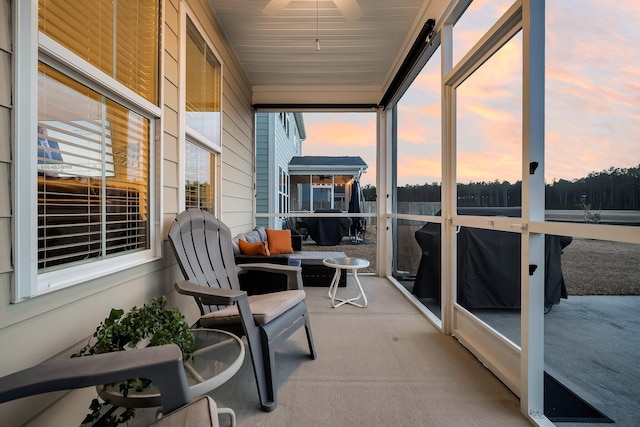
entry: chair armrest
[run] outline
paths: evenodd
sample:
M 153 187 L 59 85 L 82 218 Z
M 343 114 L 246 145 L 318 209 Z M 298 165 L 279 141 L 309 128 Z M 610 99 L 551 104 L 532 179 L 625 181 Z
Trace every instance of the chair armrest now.
M 236 266 L 239 273 L 246 271 L 260 271 L 270 273 L 286 274 L 288 281 L 288 288 L 291 289 L 302 290 L 303 286 L 302 273 L 301 275 L 302 267 L 294 266 L 266 263 L 249 263 L 245 264 L 240 264 Z
M 206 286 L 202 286 L 186 280 L 175 283 L 174 287 L 179 294 L 189 295 L 198 298 L 204 305 L 230 305 L 242 298 L 246 298 L 248 294 L 244 291 L 240 291 L 228 289 L 214 288 Z
M 176 343 L 127 351 L 121 351 L 73 358 L 55 359 L 0 378 L 0 403 L 24 397 L 48 392 L 81 388 L 141 377 L 152 380 L 160 389 L 163 412 L 169 413 L 185 405 L 190 401 L 187 382 L 182 362 L 182 353 Z

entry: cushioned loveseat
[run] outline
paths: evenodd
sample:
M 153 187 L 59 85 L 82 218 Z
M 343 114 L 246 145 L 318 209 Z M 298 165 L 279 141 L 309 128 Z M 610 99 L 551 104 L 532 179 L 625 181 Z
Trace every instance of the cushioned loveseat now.
M 232 240 L 236 264 L 255 263 L 264 263 L 302 265 L 303 286 L 329 286 L 336 270 L 327 267 L 322 263 L 323 259 L 346 257 L 344 252 L 302 251 L 302 236 L 292 234 L 290 230 L 275 230 L 259 227 L 247 233 L 241 233 L 235 236 Z M 255 294 L 285 289 L 287 288 L 286 277 L 262 272 L 249 271 L 244 273 L 240 277 L 241 286 L 250 294 Z M 346 286 L 346 271 L 343 269 L 339 286 Z

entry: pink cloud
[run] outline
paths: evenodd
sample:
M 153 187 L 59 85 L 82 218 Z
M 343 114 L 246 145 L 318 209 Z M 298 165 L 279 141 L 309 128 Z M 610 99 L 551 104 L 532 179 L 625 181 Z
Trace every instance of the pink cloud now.
M 398 161 L 400 177 L 399 178 L 399 185 L 404 185 L 405 183 L 418 184 L 437 182 L 441 182 L 441 166 L 440 157 L 418 157 L 414 156 L 409 153 L 398 153 Z M 407 181 L 408 177 L 412 179 L 412 181 Z
M 522 171 L 521 167 L 522 115 L 522 46 L 521 37 L 517 36 L 506 44 L 477 71 L 458 87 L 456 94 L 457 116 L 456 136 L 458 155 L 457 179 L 461 182 L 478 181 L 505 181 L 514 182 L 520 179 Z
M 513 4 L 513 0 L 474 0 L 469 6 L 464 14 L 454 27 L 454 64 L 458 62 L 482 37 L 509 7 Z
M 440 105 L 430 105 L 417 108 L 399 105 L 398 109 L 399 119 L 403 126 L 398 128 L 398 137 L 399 141 L 422 145 L 436 144 L 441 145 L 441 139 Z
M 638 35 L 635 23 L 640 20 L 640 8 L 636 2 L 616 2 L 608 5 L 601 3 L 585 2 L 579 10 L 563 9 L 561 3 L 549 4 L 547 13 L 546 110 L 546 171 L 547 181 L 556 178 L 573 179 L 582 177 L 590 172 L 603 170 L 611 166 L 630 167 L 639 164 L 640 144 L 637 137 L 640 133 L 640 68 L 640 54 L 637 49 Z M 590 21 L 589 25 L 577 24 Z
M 308 138 L 303 143 L 303 147 L 307 147 L 311 143 L 318 143 L 325 146 L 329 145 L 344 146 L 360 146 L 362 147 L 371 146 L 375 147 L 375 121 L 373 127 L 350 123 L 331 123 L 313 124 L 306 126 Z
M 458 167 L 456 173 L 458 183 L 459 182 L 467 183 L 473 181 L 508 181 L 513 183 L 520 179 L 522 170 L 521 163 L 521 157 L 512 155 L 501 151 L 484 151 L 482 152 L 459 152 L 457 157 Z
M 370 184 L 375 185 L 376 144 L 377 140 L 376 131 L 376 113 L 304 113 L 304 119 L 307 138 L 302 144 L 302 154 L 308 156 L 319 155 L 342 156 L 360 156 L 369 166 L 361 181 L 362 185 Z

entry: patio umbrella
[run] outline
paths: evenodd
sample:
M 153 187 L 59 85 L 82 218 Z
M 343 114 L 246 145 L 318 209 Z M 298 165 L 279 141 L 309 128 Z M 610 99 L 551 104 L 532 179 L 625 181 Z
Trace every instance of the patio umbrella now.
M 361 195 L 361 191 L 359 182 L 358 178 L 355 178 L 351 186 L 351 192 L 348 210 L 349 213 L 361 213 L 360 200 Z M 352 218 L 351 231 L 351 235 L 356 237 L 356 243 L 358 239 L 358 233 L 364 233 L 366 228 L 364 218 L 356 217 Z

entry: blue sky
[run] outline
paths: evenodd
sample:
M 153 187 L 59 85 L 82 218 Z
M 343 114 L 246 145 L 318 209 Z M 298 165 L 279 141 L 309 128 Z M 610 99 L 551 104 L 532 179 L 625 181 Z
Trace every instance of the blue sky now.
M 591 172 L 616 167 L 633 167 L 640 164 L 640 48 L 640 32 L 636 29 L 640 18 L 640 3 L 634 1 L 548 0 L 546 4 L 546 77 L 545 108 L 546 180 L 579 178 Z M 458 89 L 458 182 L 505 180 L 513 182 L 519 179 L 521 148 L 521 35 L 518 35 Z M 439 52 L 428 64 L 399 104 L 399 185 L 440 182 L 440 123 Z M 369 171 L 363 179 L 363 184 L 375 184 L 375 113 L 304 113 L 307 139 L 303 144 L 303 155 L 360 155 L 369 165 Z M 454 29 L 454 61 L 459 60 L 466 52 L 510 5 L 511 1 L 475 0 Z

